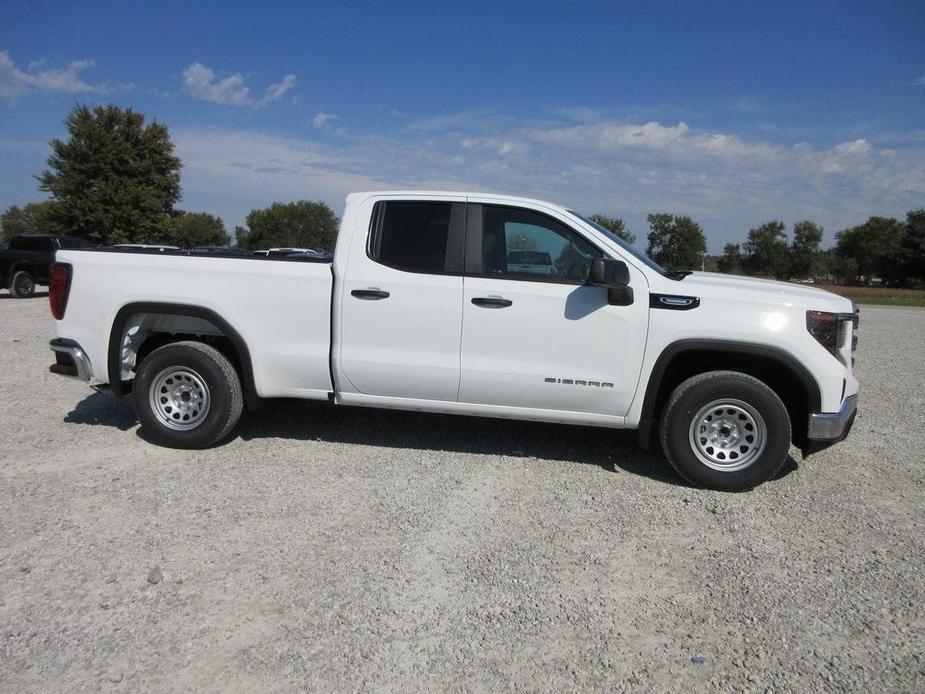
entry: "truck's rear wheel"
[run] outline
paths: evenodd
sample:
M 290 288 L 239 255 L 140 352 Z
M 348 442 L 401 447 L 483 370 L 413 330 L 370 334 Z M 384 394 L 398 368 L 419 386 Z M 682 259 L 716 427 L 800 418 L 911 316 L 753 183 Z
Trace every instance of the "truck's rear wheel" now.
M 670 463 L 683 478 L 696 485 L 724 491 L 744 491 L 757 486 L 777 474 L 787 459 L 791 435 L 790 420 L 785 406 L 776 393 L 758 379 L 738 372 L 714 371 L 695 376 L 681 383 L 671 395 L 661 418 L 660 436 L 663 449 Z
M 35 281 L 31 274 L 27 271 L 22 270 L 17 272 L 12 276 L 10 285 L 11 293 L 18 298 L 29 298 L 33 296 L 35 292 Z
M 145 433 L 158 443 L 173 448 L 205 448 L 225 438 L 239 420 L 243 407 L 243 396 L 239 377 L 234 367 L 220 351 L 206 344 L 190 341 L 168 344 L 155 350 L 143 360 L 137 371 L 132 393 L 134 408 Z

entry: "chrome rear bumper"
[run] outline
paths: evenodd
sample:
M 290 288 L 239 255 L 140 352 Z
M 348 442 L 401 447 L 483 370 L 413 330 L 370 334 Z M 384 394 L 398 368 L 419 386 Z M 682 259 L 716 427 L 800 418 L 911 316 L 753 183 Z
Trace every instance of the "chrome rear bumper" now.
M 48 368 L 53 373 L 71 377 L 87 382 L 93 378 L 92 366 L 89 358 L 77 342 L 63 338 L 57 338 L 50 341 L 50 349 L 55 352 L 56 362 Z

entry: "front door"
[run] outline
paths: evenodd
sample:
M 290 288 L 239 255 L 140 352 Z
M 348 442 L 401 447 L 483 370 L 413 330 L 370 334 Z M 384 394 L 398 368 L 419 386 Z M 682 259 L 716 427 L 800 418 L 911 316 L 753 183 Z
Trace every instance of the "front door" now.
M 607 255 L 591 240 L 561 220 L 535 210 L 470 202 L 463 312 L 460 402 L 618 416 L 627 413 L 636 387 L 644 349 L 647 305 L 641 300 L 630 306 L 610 306 L 607 301 L 607 289 L 584 284 L 591 258 Z

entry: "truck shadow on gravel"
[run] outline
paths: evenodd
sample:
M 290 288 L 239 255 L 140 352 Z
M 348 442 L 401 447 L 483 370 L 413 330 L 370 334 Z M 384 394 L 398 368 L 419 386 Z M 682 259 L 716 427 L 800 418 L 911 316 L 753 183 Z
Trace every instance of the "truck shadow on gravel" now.
M 655 443 L 647 452 L 639 448 L 635 431 L 624 431 L 599 428 L 436 414 L 392 411 L 329 405 L 301 400 L 274 400 L 266 403 L 256 412 L 245 412 L 234 434 L 218 448 L 239 438 L 246 441 L 276 438 L 423 450 L 444 451 L 499 456 L 533 458 L 591 465 L 610 471 L 631 473 L 676 486 L 690 486 L 671 469 Z M 63 420 L 69 424 L 110 426 L 126 432 L 138 424 L 130 401 L 95 392 L 80 402 Z M 782 477 L 797 469 L 797 462 L 790 457 L 778 477 Z M 141 430 L 136 434 L 145 439 Z
M 95 425 L 109 426 L 126 432 L 138 424 L 132 405 L 128 400 L 116 398 L 104 393 L 95 392 L 78 403 L 75 408 L 64 417 L 64 422 L 70 424 Z
M 273 438 L 296 440 L 318 440 L 327 442 L 512 457 L 533 458 L 591 465 L 610 471 L 621 471 L 639 475 L 672 485 L 687 486 L 674 472 L 658 450 L 643 451 L 639 448 L 635 431 L 617 431 L 598 428 L 472 417 L 324 405 L 300 400 L 270 402 L 256 412 L 246 413 L 237 429 L 237 436 L 246 441 Z

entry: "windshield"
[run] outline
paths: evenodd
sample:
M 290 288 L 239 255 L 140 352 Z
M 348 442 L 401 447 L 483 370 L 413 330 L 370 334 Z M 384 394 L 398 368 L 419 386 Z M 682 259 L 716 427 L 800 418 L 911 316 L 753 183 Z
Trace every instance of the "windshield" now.
M 643 263 L 648 267 L 663 275 L 668 275 L 667 271 L 641 251 L 631 246 L 611 231 L 602 226 L 586 216 L 573 211 L 569 210 L 570 213 L 602 233 L 609 239 L 618 245 L 624 250 Z

